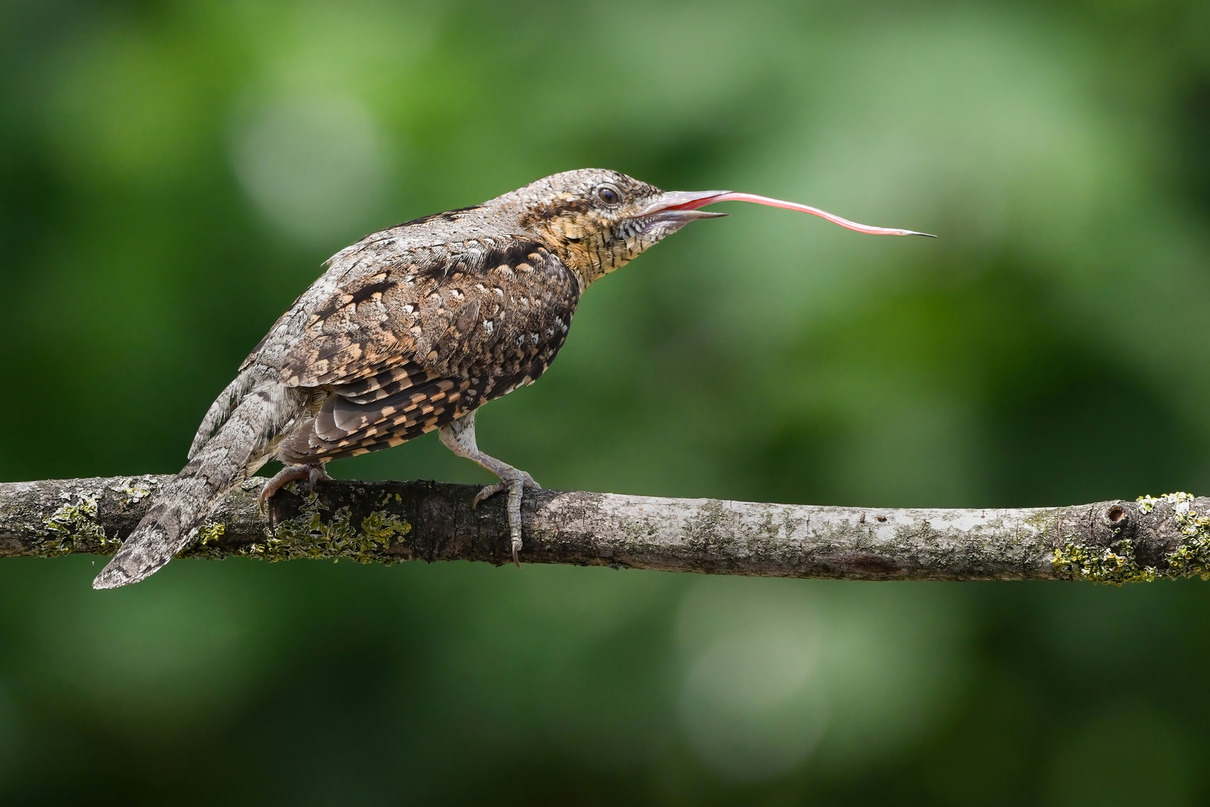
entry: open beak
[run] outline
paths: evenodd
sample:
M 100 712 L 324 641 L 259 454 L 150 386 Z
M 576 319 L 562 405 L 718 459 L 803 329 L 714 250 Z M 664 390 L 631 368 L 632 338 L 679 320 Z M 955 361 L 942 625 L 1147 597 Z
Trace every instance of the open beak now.
M 664 192 L 638 214 L 639 217 L 657 217 L 665 220 L 681 222 L 726 216 L 726 213 L 700 210 L 700 208 L 713 202 L 720 196 L 725 195 L 729 191 L 705 191 L 703 192 Z
M 666 192 L 659 196 L 638 215 L 643 217 L 652 216 L 667 220 L 681 222 L 727 215 L 723 213 L 700 210 L 705 206 L 724 201 L 741 201 L 788 209 L 817 216 L 851 230 L 874 235 L 908 235 L 937 237 L 931 234 L 903 229 L 878 227 L 857 223 L 814 207 L 752 194 L 739 193 L 730 191 L 706 191 L 702 192 Z

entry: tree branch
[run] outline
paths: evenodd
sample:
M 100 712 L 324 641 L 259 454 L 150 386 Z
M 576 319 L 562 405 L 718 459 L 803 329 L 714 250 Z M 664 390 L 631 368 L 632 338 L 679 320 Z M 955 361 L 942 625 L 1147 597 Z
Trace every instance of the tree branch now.
M 1180 495 L 1050 508 L 957 510 L 856 508 L 657 498 L 581 492 L 544 491 L 526 494 L 523 562 L 611 566 L 714 574 L 861 579 L 974 580 L 1083 579 L 1115 583 L 1210 574 L 1210 511 L 1210 499 Z M 408 560 L 472 560 L 503 564 L 510 556 L 502 496 L 472 510 L 473 487 L 425 482 L 328 482 L 312 496 L 281 491 L 264 514 L 255 503 L 261 480 L 250 480 L 226 499 L 185 557 L 324 558 L 386 563 Z M 133 528 L 168 476 L 136 476 L 0 484 L 0 556 L 54 556 L 73 553 L 111 554 Z

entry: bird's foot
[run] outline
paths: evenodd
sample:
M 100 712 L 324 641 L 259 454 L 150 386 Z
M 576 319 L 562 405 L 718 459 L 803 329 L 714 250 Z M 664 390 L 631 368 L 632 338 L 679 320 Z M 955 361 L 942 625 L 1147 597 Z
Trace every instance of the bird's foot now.
M 520 508 L 524 489 L 541 490 L 540 485 L 527 473 L 485 454 L 478 449 L 475 434 L 475 420 L 476 412 L 472 411 L 441 428 L 439 433 L 441 441 L 457 455 L 470 459 L 498 477 L 500 482 L 484 487 L 475 497 L 472 503 L 475 507 L 486 498 L 503 491 L 508 491 L 507 510 L 513 561 L 519 567 L 518 554 L 522 546 L 522 537 Z
M 484 500 L 500 492 L 508 491 L 507 511 L 511 540 L 512 557 L 514 564 L 520 567 L 518 554 L 522 546 L 522 538 L 520 509 L 524 490 L 541 490 L 541 486 L 527 472 L 507 466 L 497 470 L 501 477 L 499 482 L 484 487 L 473 499 L 472 507 L 476 507 Z
M 265 483 L 258 497 L 258 502 L 262 510 L 266 508 L 270 499 L 281 489 L 291 482 L 307 480 L 310 490 L 314 491 L 318 483 L 331 480 L 323 465 L 318 463 L 306 465 L 287 465 Z

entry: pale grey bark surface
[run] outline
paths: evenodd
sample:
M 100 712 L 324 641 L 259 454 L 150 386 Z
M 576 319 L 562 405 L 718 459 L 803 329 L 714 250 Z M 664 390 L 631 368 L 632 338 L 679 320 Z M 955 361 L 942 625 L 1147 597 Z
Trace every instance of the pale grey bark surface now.
M 1176 493 L 1154 499 L 1026 509 L 890 509 L 772 504 L 696 499 L 671 499 L 582 492 L 541 491 L 525 495 L 522 562 L 609 566 L 716 574 L 863 579 L 976 580 L 1081 579 L 1116 582 L 1205 574 L 1210 565 L 1210 501 Z M 203 532 L 203 539 L 181 557 L 347 558 L 362 562 L 473 560 L 502 564 L 511 558 L 503 496 L 471 508 L 475 487 L 422 482 L 322 483 L 314 497 L 281 491 L 266 514 L 257 509 L 256 495 L 263 480 L 253 479 L 227 497 Z M 72 552 L 111 554 L 139 520 L 169 475 L 0 483 L 0 556 L 53 556 Z

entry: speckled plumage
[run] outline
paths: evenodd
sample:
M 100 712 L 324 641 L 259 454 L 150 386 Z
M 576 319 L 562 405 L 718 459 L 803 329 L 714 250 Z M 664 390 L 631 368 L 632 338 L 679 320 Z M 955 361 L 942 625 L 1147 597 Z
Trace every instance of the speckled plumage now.
M 220 497 L 273 458 L 287 465 L 265 488 L 267 496 L 289 480 L 321 475 L 324 462 L 400 444 L 436 428 L 453 452 L 472 459 L 500 477 L 500 483 L 485 488 L 478 498 L 507 490 L 514 556 L 521 543 L 519 508 L 523 489 L 538 487 L 528 475 L 480 452 L 475 444 L 474 413 L 478 406 L 539 378 L 562 347 L 582 292 L 596 279 L 622 265 L 689 221 L 718 215 L 687 206 L 707 194 L 666 193 L 617 172 L 588 169 L 553 175 L 477 206 L 433 215 L 375 233 L 332 256 L 327 270 L 273 326 L 205 416 L 191 447 L 188 463 L 96 579 L 94 588 L 112 588 L 144 579 L 191 542 Z

